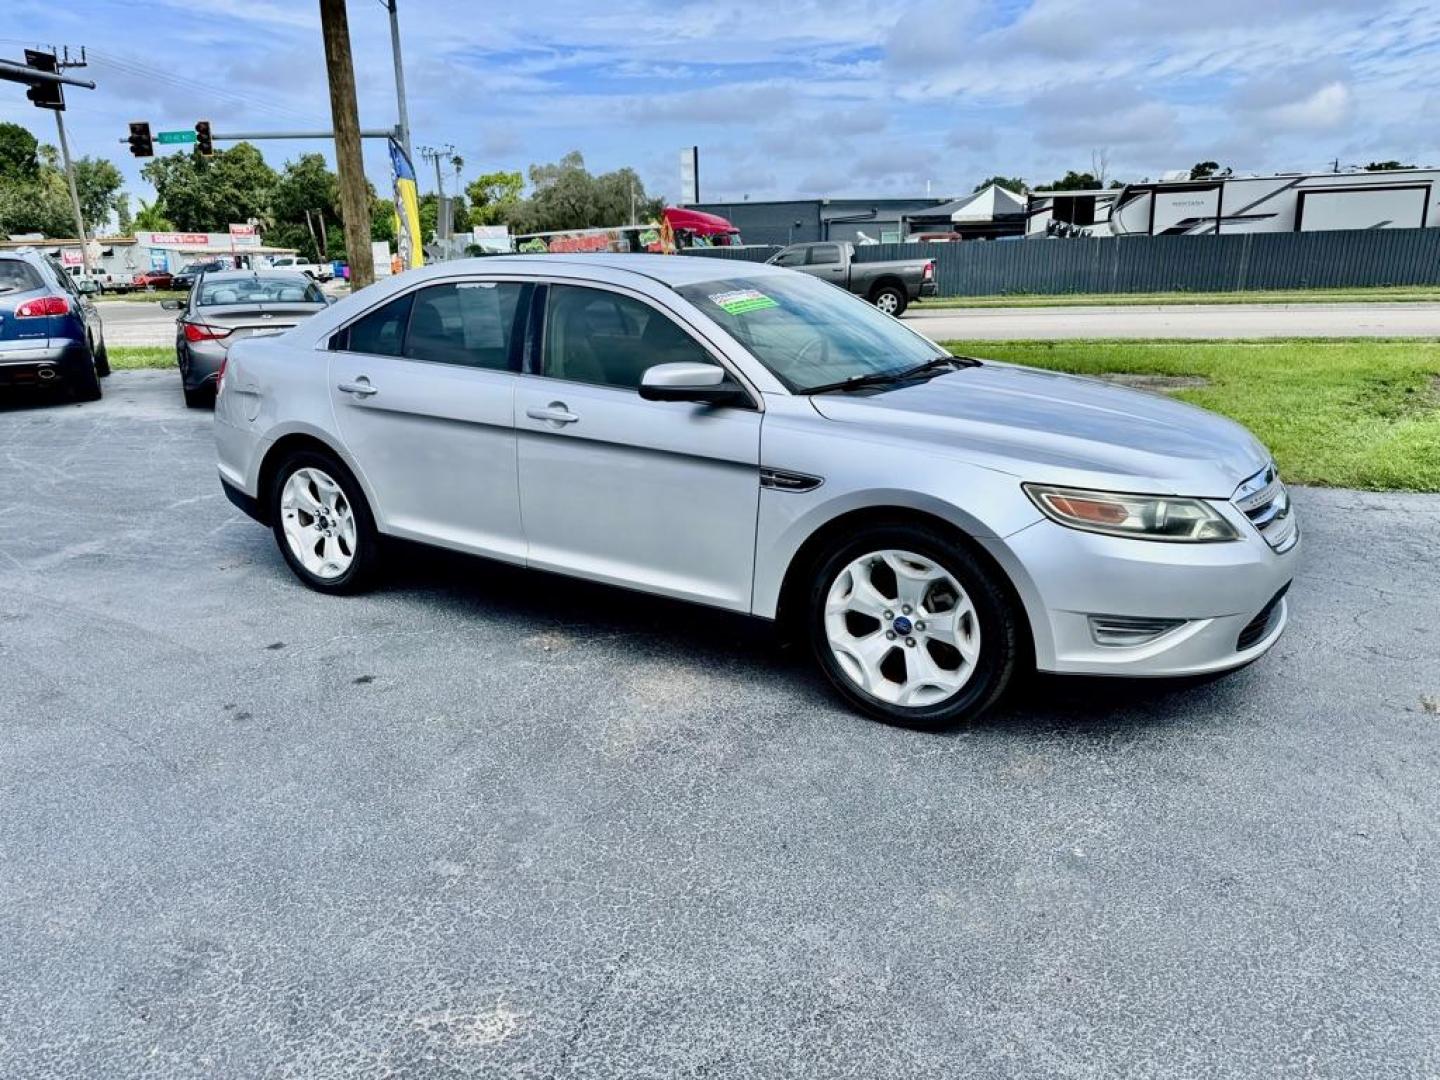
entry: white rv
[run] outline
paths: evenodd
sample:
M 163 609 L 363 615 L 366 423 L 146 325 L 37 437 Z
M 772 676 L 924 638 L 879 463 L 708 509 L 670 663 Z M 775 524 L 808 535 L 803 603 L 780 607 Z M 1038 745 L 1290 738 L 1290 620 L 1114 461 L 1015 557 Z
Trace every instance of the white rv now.
M 1440 168 L 1349 173 L 1291 174 L 1260 177 L 1229 177 L 1133 184 L 1116 191 L 1036 192 L 1030 198 L 1027 236 L 1068 235 L 1205 235 L 1259 232 L 1325 231 L 1346 229 L 1417 228 L 1440 225 Z M 1088 212 L 1092 215 L 1089 224 L 1077 224 Z

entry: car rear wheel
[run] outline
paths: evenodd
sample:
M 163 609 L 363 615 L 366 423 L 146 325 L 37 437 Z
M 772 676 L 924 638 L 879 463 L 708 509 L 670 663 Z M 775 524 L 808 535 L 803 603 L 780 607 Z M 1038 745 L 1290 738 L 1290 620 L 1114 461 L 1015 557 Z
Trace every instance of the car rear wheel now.
M 214 406 L 216 396 L 213 388 L 209 384 L 196 388 L 182 387 L 187 408 L 198 409 L 210 408 Z
M 978 717 L 1002 695 L 1018 663 L 1020 637 L 1016 610 L 986 565 L 952 538 L 923 525 L 872 526 L 834 546 L 816 565 L 809 596 L 811 646 L 821 669 L 848 703 L 879 720 L 924 729 L 943 728 Z
M 77 364 L 73 370 L 67 374 L 68 391 L 72 400 L 79 402 L 86 402 L 98 400 L 102 397 L 102 390 L 96 365 L 92 357 L 87 356 L 84 362 Z
M 904 290 L 895 285 L 885 285 L 876 290 L 872 297 L 873 304 L 884 313 L 897 317 L 903 313 L 907 306 L 907 296 Z
M 108 349 L 103 340 L 98 348 L 94 353 L 94 361 L 96 372 L 99 377 L 108 377 L 111 373 L 111 368 L 108 356 Z
M 379 535 L 361 489 L 347 468 L 327 454 L 305 450 L 291 454 L 277 470 L 271 487 L 269 507 L 274 535 L 287 564 L 306 586 L 331 595 L 356 593 L 368 587 L 380 569 Z

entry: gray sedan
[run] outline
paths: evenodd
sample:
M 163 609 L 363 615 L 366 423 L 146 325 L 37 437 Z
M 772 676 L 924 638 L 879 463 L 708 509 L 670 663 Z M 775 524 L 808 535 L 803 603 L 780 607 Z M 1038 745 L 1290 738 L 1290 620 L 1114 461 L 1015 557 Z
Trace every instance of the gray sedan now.
M 789 269 L 690 258 L 549 254 L 444 263 L 367 288 L 289 334 L 239 343 L 221 382 L 215 426 L 221 483 L 232 501 L 272 528 L 281 553 L 301 582 L 323 593 L 353 592 L 375 579 L 388 535 L 782 621 L 807 638 L 820 667 L 847 701 L 876 718 L 923 727 L 948 724 L 981 714 L 1023 670 L 1162 677 L 1227 671 L 1259 658 L 1283 633 L 1300 538 L 1288 497 L 1265 448 L 1236 423 L 1155 394 L 949 353 L 863 301 Z
M 185 300 L 164 301 L 162 307 L 183 312 L 177 319 L 176 350 L 186 404 L 194 409 L 211 405 L 219 372 L 233 344 L 252 335 L 278 333 L 322 310 L 330 303 L 320 287 L 305 275 L 293 272 L 260 272 L 247 270 L 202 273 Z

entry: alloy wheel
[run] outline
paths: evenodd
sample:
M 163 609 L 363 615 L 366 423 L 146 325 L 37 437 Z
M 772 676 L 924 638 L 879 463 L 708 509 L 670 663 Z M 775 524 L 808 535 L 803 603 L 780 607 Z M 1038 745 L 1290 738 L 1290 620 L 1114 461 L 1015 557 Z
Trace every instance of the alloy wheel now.
M 318 468 L 304 467 L 294 471 L 285 482 L 281 497 L 281 517 L 285 537 L 293 555 L 309 573 L 326 580 L 338 579 L 349 570 L 355 559 L 357 530 L 354 512 L 344 492 L 334 479 Z
M 834 579 L 827 596 L 824 620 L 827 643 L 841 671 L 861 691 L 883 702 L 904 707 L 929 707 L 943 703 L 958 693 L 970 680 L 980 653 L 980 627 L 975 607 L 955 578 L 934 560 L 907 551 L 888 549 L 867 553 L 848 564 Z
M 879 294 L 875 300 L 875 306 L 881 311 L 886 314 L 895 315 L 898 309 L 899 305 L 897 296 L 893 292 L 887 291 Z

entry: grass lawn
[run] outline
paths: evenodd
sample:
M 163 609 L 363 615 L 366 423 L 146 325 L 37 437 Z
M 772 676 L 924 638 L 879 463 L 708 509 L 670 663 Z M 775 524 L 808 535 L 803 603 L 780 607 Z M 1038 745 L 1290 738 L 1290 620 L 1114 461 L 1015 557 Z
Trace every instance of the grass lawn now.
M 176 367 L 176 354 L 173 346 L 109 346 L 108 355 L 112 370 L 167 369 Z
M 1121 373 L 1205 378 L 1209 384 L 1174 390 L 1172 396 L 1229 416 L 1246 426 L 1273 451 L 1283 476 L 1292 482 L 1364 489 L 1440 492 L 1440 339 L 1273 339 L 1260 341 L 966 341 L 945 343 L 952 351 L 1078 374 Z
M 1235 303 L 1269 304 L 1360 302 L 1440 302 L 1440 286 L 1389 286 L 1384 287 L 1225 292 L 1181 292 L 1114 294 L 1068 294 L 1038 295 L 1020 294 L 926 299 L 915 303 L 913 310 L 949 308 L 1105 306 L 1225 304 Z

